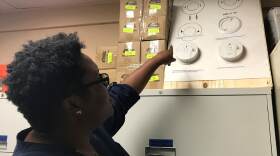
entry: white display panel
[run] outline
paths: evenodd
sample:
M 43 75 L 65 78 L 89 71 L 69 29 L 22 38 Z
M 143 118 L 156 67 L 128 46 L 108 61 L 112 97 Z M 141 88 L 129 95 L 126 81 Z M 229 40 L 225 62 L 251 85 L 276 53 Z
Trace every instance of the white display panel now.
M 237 79 L 258 78 L 271 78 L 263 21 L 261 6 L 259 0 L 174 0 L 173 12 L 170 40 L 169 45 L 173 45 L 174 51 L 174 56 L 177 60 L 168 67 L 166 67 L 165 76 L 165 81 L 182 81 L 205 80 Z

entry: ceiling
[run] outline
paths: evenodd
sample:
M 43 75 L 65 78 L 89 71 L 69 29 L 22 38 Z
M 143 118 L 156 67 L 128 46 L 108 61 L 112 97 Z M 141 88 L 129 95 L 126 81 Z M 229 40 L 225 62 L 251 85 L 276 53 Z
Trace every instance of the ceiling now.
M 65 7 L 76 6 L 91 5 L 104 4 L 117 3 L 120 1 L 118 0 L 0 0 L 0 13 L 7 13 L 20 11 L 33 9 L 44 8 L 50 8 Z
M 52 8 L 65 7 L 76 6 L 91 5 L 104 4 L 117 3 L 120 1 L 118 0 L 0 0 L 0 14 L 3 13 L 7 13 L 14 12 L 39 8 Z M 278 0 L 262 0 L 263 6 L 266 7 L 276 6 L 280 6 L 280 1 Z

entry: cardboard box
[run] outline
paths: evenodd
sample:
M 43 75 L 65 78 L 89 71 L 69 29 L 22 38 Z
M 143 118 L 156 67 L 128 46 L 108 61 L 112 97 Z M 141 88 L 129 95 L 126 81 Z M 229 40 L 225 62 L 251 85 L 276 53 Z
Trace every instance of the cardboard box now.
M 117 77 L 116 78 L 117 81 L 116 82 L 120 83 L 124 81 L 122 80 L 124 80 L 133 72 L 142 65 L 140 64 L 136 64 L 128 66 L 124 67 L 121 67 L 117 68 L 116 73 Z
M 156 40 L 152 41 L 142 41 L 141 44 L 141 64 L 142 64 L 149 59 L 153 58 L 157 53 L 161 51 L 166 50 L 167 45 L 165 44 L 167 44 L 165 40 Z
M 120 0 L 120 19 L 129 18 L 141 18 L 142 16 L 143 4 L 143 0 Z
M 141 28 L 141 39 L 144 40 L 163 40 L 168 39 L 169 26 L 169 22 L 168 21 L 167 16 L 145 16 L 142 21 Z
M 163 88 L 164 80 L 164 72 L 165 66 L 160 66 L 153 74 L 150 79 L 148 83 L 145 88 L 146 89 L 161 89 Z
M 116 69 L 101 69 L 100 68 L 99 73 L 107 73 L 109 75 L 110 83 L 115 82 L 117 82 L 117 73 Z
M 171 0 L 144 0 L 144 10 L 143 12 L 144 16 L 167 16 L 169 12 L 169 8 L 173 5 L 172 4 Z
M 140 42 L 128 42 L 124 43 L 119 43 L 118 46 L 118 52 L 117 63 L 117 67 L 123 67 L 128 66 L 134 64 L 140 64 L 140 47 Z
M 125 42 L 140 41 L 140 19 L 120 19 L 119 30 L 119 42 Z
M 103 47 L 98 47 L 97 49 L 96 62 L 98 65 L 100 70 L 101 69 L 109 69 L 116 68 L 117 63 L 117 59 L 118 47 L 116 46 L 101 46 Z
M 163 88 L 164 78 L 164 71 L 165 67 L 164 66 L 160 66 L 153 74 L 150 79 L 145 88 L 146 89 L 161 89 Z M 142 65 L 139 64 L 137 65 L 129 66 L 125 67 L 121 67 L 117 69 L 117 82 L 119 83 L 123 82 L 126 78 L 138 68 Z

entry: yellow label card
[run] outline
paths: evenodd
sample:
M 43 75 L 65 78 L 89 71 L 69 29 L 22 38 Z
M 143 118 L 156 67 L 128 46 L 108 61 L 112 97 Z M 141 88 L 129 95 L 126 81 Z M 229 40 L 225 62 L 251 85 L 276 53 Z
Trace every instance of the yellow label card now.
M 154 74 L 156 75 L 152 75 L 149 81 L 149 82 L 153 82 L 160 81 L 160 78 L 158 74 Z
M 107 55 L 107 63 L 110 64 L 113 62 L 113 53 L 109 51 Z
M 136 5 L 125 5 L 125 9 L 128 10 L 135 10 L 136 9 Z
M 150 9 L 154 9 L 159 10 L 161 9 L 161 4 L 151 4 L 149 5 Z
M 126 50 L 123 52 L 123 56 L 136 56 L 136 51 L 134 50 Z
M 146 59 L 150 59 L 154 57 L 155 56 L 157 55 L 153 53 L 147 53 L 146 55 Z

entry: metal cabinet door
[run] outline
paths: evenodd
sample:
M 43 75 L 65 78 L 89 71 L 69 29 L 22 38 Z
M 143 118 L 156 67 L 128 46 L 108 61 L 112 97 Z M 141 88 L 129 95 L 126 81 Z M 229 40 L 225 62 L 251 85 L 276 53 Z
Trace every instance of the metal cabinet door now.
M 173 139 L 176 150 L 177 156 L 272 156 L 272 151 L 270 135 L 270 126 L 267 96 L 263 95 L 252 95 L 244 96 L 240 96 L 145 96 L 131 109 L 127 115 L 125 124 L 114 138 L 133 156 L 144 156 L 145 148 L 148 144 L 149 139 Z

